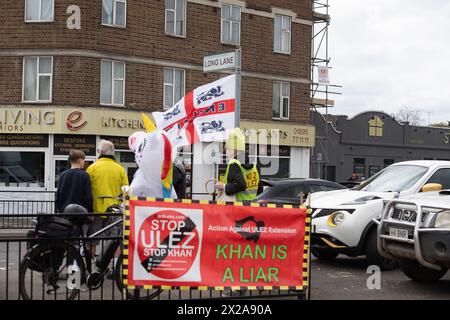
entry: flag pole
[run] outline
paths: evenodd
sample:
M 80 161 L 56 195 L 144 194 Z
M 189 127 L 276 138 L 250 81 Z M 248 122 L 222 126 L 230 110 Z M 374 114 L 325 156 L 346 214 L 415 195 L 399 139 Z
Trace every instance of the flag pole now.
M 241 65 L 242 49 L 240 48 L 235 50 L 235 57 L 236 61 L 235 68 L 236 84 L 235 88 L 236 92 L 235 97 L 235 127 L 240 127 L 241 102 Z

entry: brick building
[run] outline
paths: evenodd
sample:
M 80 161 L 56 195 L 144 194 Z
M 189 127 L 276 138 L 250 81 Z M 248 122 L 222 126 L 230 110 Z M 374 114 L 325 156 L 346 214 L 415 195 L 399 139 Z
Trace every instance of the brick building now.
M 1 1 L 0 10 L 0 188 L 54 189 L 58 173 L 66 166 L 67 152 L 71 147 L 85 150 L 91 161 L 95 160 L 97 143 L 103 137 L 113 139 L 118 149 L 117 157 L 132 175 L 134 171 L 133 157 L 126 148 L 126 137 L 141 127 L 140 112 L 160 111 L 171 106 L 188 91 L 225 75 L 218 73 L 203 73 L 202 64 L 205 55 L 242 49 L 242 85 L 241 116 L 243 128 L 279 129 L 281 133 L 281 166 L 277 177 L 309 177 L 309 151 L 314 142 L 314 128 L 309 125 L 312 4 L 309 0 L 31 0 Z M 202 192 L 201 182 L 212 174 L 212 169 L 199 168 L 197 173 L 194 165 L 194 192 Z M 186 166 L 191 166 L 186 157 Z

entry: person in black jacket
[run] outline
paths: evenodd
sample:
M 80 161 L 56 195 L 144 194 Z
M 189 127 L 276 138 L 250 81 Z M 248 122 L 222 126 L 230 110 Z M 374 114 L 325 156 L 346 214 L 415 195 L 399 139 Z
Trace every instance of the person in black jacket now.
M 89 212 L 93 212 L 93 200 L 91 188 L 91 183 L 89 175 L 84 171 L 85 159 L 85 155 L 83 151 L 77 150 L 72 150 L 69 154 L 69 161 L 71 165 L 71 169 L 66 170 L 60 175 L 56 195 L 56 208 L 57 212 L 62 213 L 69 204 L 77 204 L 86 208 Z
M 179 163 L 175 164 L 174 162 L 173 167 L 173 186 L 177 195 L 178 199 L 185 199 L 186 197 L 186 172 L 184 167 L 182 163 Z
M 238 201 L 244 200 L 251 201 L 255 199 L 263 190 L 263 186 L 259 177 L 259 170 L 256 166 L 256 164 L 250 164 L 249 158 L 245 151 L 245 138 L 240 128 L 235 128 L 230 134 L 225 146 L 228 163 L 226 173 L 224 177 L 224 181 L 217 182 L 216 185 L 217 190 L 226 192 L 224 193 L 229 196 L 235 195 Z M 240 158 L 243 162 L 238 161 Z M 252 191 L 249 191 L 250 187 Z

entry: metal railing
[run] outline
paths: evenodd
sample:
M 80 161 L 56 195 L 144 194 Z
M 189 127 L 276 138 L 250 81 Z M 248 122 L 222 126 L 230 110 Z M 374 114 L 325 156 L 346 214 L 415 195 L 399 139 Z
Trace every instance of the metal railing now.
M 31 229 L 31 218 L 24 216 L 28 214 L 47 213 L 55 213 L 55 192 L 49 191 L 20 191 L 10 190 L 6 191 L 2 190 L 0 193 L 0 229 Z
M 43 243 L 62 242 L 70 246 L 76 243 L 93 241 L 88 236 L 76 238 L 70 237 L 58 239 L 34 239 L 27 236 L 28 232 L 33 229 L 33 221 L 39 217 L 53 215 L 55 211 L 55 192 L 37 191 L 0 191 L 0 300 L 24 300 L 20 285 L 26 282 L 32 293 L 32 300 L 65 300 L 70 297 L 66 278 L 58 279 L 62 284 L 58 290 L 48 291 L 44 272 L 33 272 L 31 277 L 26 281 L 18 281 L 21 275 L 21 266 L 32 242 L 35 246 Z M 192 289 L 188 290 L 171 289 L 163 291 L 152 299 L 159 300 L 186 300 L 209 299 L 260 299 L 281 298 L 306 299 L 306 293 L 299 291 L 277 290 L 246 290 L 237 295 L 224 295 L 221 291 Z M 103 300 L 146 299 L 153 293 L 147 291 L 124 294 L 115 279 L 105 276 L 101 284 L 97 289 L 82 282 L 74 300 Z M 110 242 L 124 240 L 121 236 L 107 236 L 94 237 L 99 243 L 97 250 L 101 258 L 107 249 Z M 213 197 L 207 193 L 197 193 L 190 196 Z M 109 268 L 114 274 L 115 266 L 110 261 Z M 55 216 L 62 217 L 67 216 L 67 214 L 59 214 Z M 101 215 L 118 216 L 117 214 L 103 214 Z
M 72 280 L 70 271 L 73 267 L 73 256 L 69 253 L 75 249 L 81 254 L 81 242 L 89 243 L 94 240 L 99 241 L 96 252 L 99 256 L 97 261 L 103 261 L 102 257 L 106 257 L 111 241 L 123 241 L 122 235 L 101 234 L 95 238 L 83 236 L 75 237 L 64 237 L 56 239 L 43 238 L 39 239 L 31 238 L 26 230 L 21 231 L 11 237 L 3 237 L 0 229 L 0 300 L 23 300 L 27 297 L 32 300 L 105 300 L 146 299 L 154 293 L 149 290 L 133 291 L 128 291 L 124 293 L 114 274 L 121 267 L 112 259 L 107 261 L 108 269 L 114 277 L 107 277 L 105 271 L 101 283 L 97 286 L 90 283 L 88 276 L 93 274 L 97 270 L 95 266 L 89 272 L 87 266 L 85 277 L 78 282 L 77 292 L 73 295 L 70 286 Z M 210 299 L 271 299 L 275 298 L 306 299 L 306 293 L 302 291 L 276 290 L 244 290 L 238 295 L 224 295 L 221 291 L 211 290 L 199 290 L 195 289 L 187 290 L 172 289 L 162 291 L 151 299 L 160 300 L 187 300 Z M 38 270 L 29 270 L 33 264 L 28 261 L 34 259 L 32 254 L 26 254 L 31 250 L 37 251 L 36 247 L 48 245 L 44 251 L 48 253 L 54 252 L 55 243 L 63 243 L 64 256 L 58 269 L 62 273 L 56 277 L 57 287 L 52 287 L 51 272 Z M 54 216 L 49 214 L 23 214 L 28 218 L 34 218 Z M 101 214 L 117 218 L 121 214 Z M 66 214 L 58 214 L 57 217 L 69 216 Z M 121 224 L 117 228 L 121 230 Z M 91 216 L 96 214 L 87 214 Z

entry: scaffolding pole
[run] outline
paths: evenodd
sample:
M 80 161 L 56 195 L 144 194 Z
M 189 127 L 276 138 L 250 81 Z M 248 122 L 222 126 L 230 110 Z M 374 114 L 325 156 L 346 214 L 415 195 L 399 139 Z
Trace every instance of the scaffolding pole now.
M 328 178 L 328 166 L 329 162 L 328 151 L 329 140 L 328 133 L 329 128 L 328 123 L 328 109 L 334 105 L 334 101 L 330 100 L 330 96 L 340 94 L 341 86 L 329 84 L 323 85 L 316 81 L 315 72 L 319 67 L 324 67 L 330 70 L 329 43 L 329 30 L 330 22 L 329 7 L 329 0 L 312 0 L 313 23 L 311 45 L 311 111 L 311 120 L 315 113 L 319 113 L 318 109 L 324 109 L 325 113 L 325 118 L 323 131 L 325 132 L 324 139 L 316 139 L 317 142 L 311 153 L 312 173 L 317 169 L 317 178 L 321 178 L 321 169 L 322 163 L 324 168 L 322 175 L 326 181 Z M 318 157 L 315 149 L 318 148 L 317 143 L 322 151 L 322 157 Z M 313 168 L 315 164 L 318 168 Z

